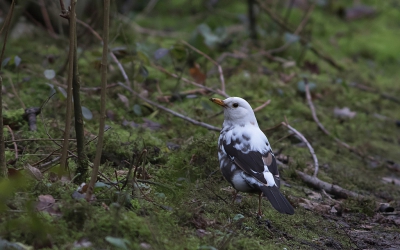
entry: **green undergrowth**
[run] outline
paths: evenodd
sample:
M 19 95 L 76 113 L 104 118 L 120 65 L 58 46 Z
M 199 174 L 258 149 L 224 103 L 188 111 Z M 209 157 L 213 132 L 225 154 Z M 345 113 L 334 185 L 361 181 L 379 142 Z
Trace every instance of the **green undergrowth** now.
M 133 13 L 128 23 L 117 14 L 114 18 L 110 45 L 123 65 L 135 91 L 185 116 L 220 127 L 223 121 L 221 109 L 209 101 L 209 97 L 221 97 L 211 93 L 188 97 L 176 95 L 196 87 L 166 75 L 155 68 L 156 63 L 171 72 L 191 80 L 188 59 L 198 62 L 203 73 L 209 72 L 205 85 L 215 89 L 220 88 L 219 75 L 211 62 L 178 43 L 180 38 L 188 41 L 215 60 L 225 52 L 245 51 L 255 57 L 248 59 L 227 58 L 221 61 L 226 81 L 226 94 L 245 98 L 254 108 L 271 99 L 271 103 L 256 113 L 260 128 L 264 130 L 276 153 L 289 159 L 279 172 L 284 183 L 280 189 L 295 207 L 296 213 L 292 216 L 279 215 L 264 199 L 262 219 L 256 217 L 258 197 L 242 193 L 241 202 L 231 203 L 233 191 L 220 174 L 217 153 L 218 132 L 205 129 L 173 116 L 133 96 L 129 91 L 117 85 L 107 89 L 107 113 L 105 138 L 95 201 L 88 203 L 77 197 L 78 186 L 69 181 L 75 176 L 76 158 L 69 158 L 69 176 L 57 177 L 59 164 L 45 172 L 40 182 L 33 178 L 25 168 L 28 163 L 35 167 L 54 150 L 53 157 L 59 156 L 60 141 L 36 139 L 63 138 L 65 122 L 65 94 L 66 70 L 61 70 L 52 80 L 45 77 L 44 70 L 51 69 L 57 72 L 63 67 L 67 56 L 67 39 L 61 36 L 55 42 L 41 29 L 27 37 L 12 40 L 7 46 L 5 57 L 23 59 L 18 67 L 11 61 L 2 69 L 4 118 L 10 127 L 4 129 L 6 141 L 17 139 L 19 159 L 15 159 L 14 143 L 6 142 L 6 160 L 17 176 L 0 182 L 0 239 L 45 249 L 74 249 L 74 242 L 89 240 L 95 249 L 118 249 L 115 242 L 126 245 L 126 249 L 143 249 L 146 243 L 155 249 L 357 249 L 357 245 L 338 221 L 359 222 L 359 218 L 370 219 L 376 214 L 376 203 L 390 202 L 393 207 L 400 198 L 400 189 L 392 183 L 382 183 L 382 177 L 397 177 L 387 164 L 399 163 L 398 103 L 388 99 L 388 95 L 398 98 L 400 91 L 396 84 L 399 77 L 399 45 L 393 42 L 399 34 L 397 9 L 392 8 L 395 1 L 364 1 L 376 7 L 378 14 L 373 18 L 347 22 L 335 15 L 338 6 L 349 6 L 348 1 L 338 1 L 331 6 L 317 6 L 303 35 L 313 37 L 311 43 L 346 69 L 340 72 L 297 42 L 284 51 L 275 55 L 291 63 L 281 63 L 256 54 L 262 51 L 278 47 L 285 43 L 285 33 L 266 14 L 258 14 L 258 45 L 247 43 L 248 33 L 243 18 L 246 14 L 246 4 L 224 0 L 218 2 L 212 11 L 198 1 L 189 7 L 181 8 L 187 1 L 158 2 L 150 16 Z M 312 175 L 314 164 L 307 146 L 294 136 L 282 139 L 290 133 L 285 127 L 267 130 L 285 120 L 304 135 L 313 147 L 319 161 L 318 178 L 365 196 L 366 200 L 340 199 L 343 215 L 333 215 L 305 209 L 300 204 L 303 199 L 310 199 L 308 190 L 319 191 L 303 183 L 296 174 L 296 169 Z M 83 88 L 98 87 L 100 79 L 101 44 L 86 35 L 78 38 L 79 70 Z M 84 119 L 87 154 L 91 162 L 95 159 L 97 141 L 100 99 L 98 89 L 83 89 L 81 93 L 83 104 L 94 117 Z M 331 134 L 322 133 L 313 119 L 301 82 L 305 76 L 310 81 L 312 98 L 319 120 Z M 31 132 L 26 121 L 22 119 L 23 107 L 42 106 L 42 113 L 37 118 L 37 132 Z M 134 30 L 133 21 L 143 27 L 160 31 L 180 31 L 176 36 L 145 35 Z M 56 201 L 55 214 L 47 209 L 36 211 L 40 195 L 51 195 Z M 124 81 L 115 63 L 109 65 L 109 85 Z M 295 28 L 305 13 L 297 8 L 292 10 L 288 20 Z M 334 116 L 334 108 L 345 108 L 357 113 L 353 119 Z M 137 182 L 129 180 L 123 190 L 129 164 L 133 159 Z M 154 52 L 160 48 L 169 49 L 171 53 L 158 60 L 154 59 Z M 335 137 L 355 148 L 357 154 L 339 145 Z M 283 15 L 285 8 L 277 3 L 275 11 Z M 371 87 L 372 91 L 361 91 L 355 84 Z M 176 98 L 166 103 L 159 97 L 168 95 Z M 318 68 L 318 73 L 306 67 L 306 62 Z M 75 152 L 75 142 L 70 142 L 70 149 Z M 75 132 L 72 128 L 70 135 L 75 139 Z M 392 227 L 385 230 L 396 232 Z M 367 159 L 372 156 L 376 162 Z M 292 74 L 293 78 L 284 80 Z

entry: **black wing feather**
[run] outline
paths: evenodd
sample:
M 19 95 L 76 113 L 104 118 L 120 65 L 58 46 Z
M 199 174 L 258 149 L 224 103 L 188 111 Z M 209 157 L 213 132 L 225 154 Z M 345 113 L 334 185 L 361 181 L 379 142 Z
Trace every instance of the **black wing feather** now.
M 262 154 L 257 151 L 249 151 L 245 153 L 235 148 L 235 142 L 227 145 L 225 139 L 223 142 L 223 146 L 228 156 L 232 158 L 235 164 L 239 167 L 246 173 L 251 176 L 252 176 L 262 183 L 264 184 L 268 184 L 263 175 L 264 169 L 264 164 L 263 157 L 267 158 L 270 153 L 272 158 L 271 164 L 267 165 L 269 170 L 273 175 L 276 183 L 279 187 L 280 184 L 279 175 L 277 166 L 275 158 L 271 152 L 266 152 L 268 153 Z

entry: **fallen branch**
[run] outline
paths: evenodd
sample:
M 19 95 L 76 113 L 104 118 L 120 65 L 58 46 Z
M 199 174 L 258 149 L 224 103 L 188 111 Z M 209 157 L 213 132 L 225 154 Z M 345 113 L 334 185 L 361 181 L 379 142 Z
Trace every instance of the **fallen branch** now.
M 296 170 L 297 175 L 306 183 L 318 189 L 325 190 L 325 191 L 338 197 L 339 198 L 344 198 L 346 199 L 350 197 L 352 198 L 361 199 L 366 199 L 366 197 L 362 195 L 356 193 L 352 191 L 347 190 L 337 185 L 331 184 L 327 182 L 321 180 L 314 176 L 311 176 L 304 173 L 300 171 Z

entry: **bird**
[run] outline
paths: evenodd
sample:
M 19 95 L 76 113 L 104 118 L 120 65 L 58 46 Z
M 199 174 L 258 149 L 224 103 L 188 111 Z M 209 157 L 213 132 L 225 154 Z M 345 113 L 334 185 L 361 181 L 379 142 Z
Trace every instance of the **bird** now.
M 280 178 L 275 157 L 271 148 L 269 141 L 258 125 L 253 109 L 247 101 L 239 97 L 230 97 L 224 100 L 216 98 L 209 98 L 212 102 L 224 108 L 224 120 L 218 141 L 218 156 L 220 164 L 220 169 L 224 178 L 230 183 L 235 190 L 234 201 L 238 192 L 255 193 L 259 195 L 258 210 L 257 216 L 262 216 L 261 203 L 262 197 L 266 197 L 274 208 L 280 213 L 290 215 L 294 214 L 294 209 L 287 199 L 283 195 L 280 191 Z

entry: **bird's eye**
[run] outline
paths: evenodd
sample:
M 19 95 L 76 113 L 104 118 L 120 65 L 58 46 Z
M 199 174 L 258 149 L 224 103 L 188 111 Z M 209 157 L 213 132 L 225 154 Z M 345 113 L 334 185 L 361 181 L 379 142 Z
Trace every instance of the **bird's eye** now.
M 235 108 L 236 108 L 240 105 L 238 103 L 234 103 L 232 106 Z

